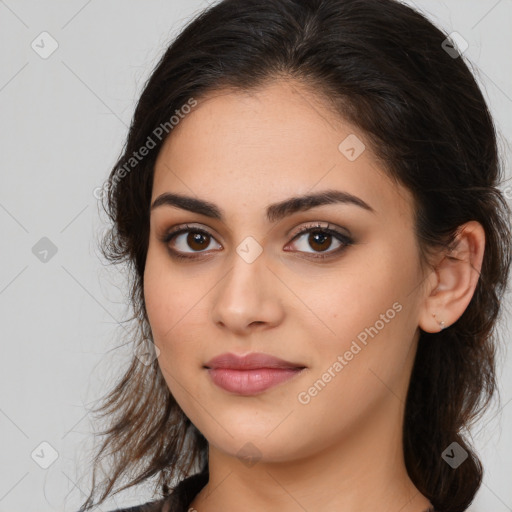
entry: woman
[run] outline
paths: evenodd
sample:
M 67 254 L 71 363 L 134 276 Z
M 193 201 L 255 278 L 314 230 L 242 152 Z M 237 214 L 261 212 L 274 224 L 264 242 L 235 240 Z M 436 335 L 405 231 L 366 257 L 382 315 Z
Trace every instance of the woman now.
M 138 327 L 132 364 L 100 409 L 112 422 L 94 464 L 113 453 L 112 473 L 93 489 L 81 511 L 103 502 L 123 476 L 131 479 L 121 490 L 156 477 L 156 499 L 129 511 L 179 511 L 260 510 L 451 512 L 467 510 L 481 484 L 483 467 L 462 431 L 482 412 L 495 391 L 495 331 L 510 266 L 510 211 L 498 187 L 502 178 L 493 123 L 485 101 L 455 42 L 412 9 L 393 0 L 224 0 L 197 16 L 173 42 L 150 77 L 137 106 L 124 151 L 109 178 L 106 208 L 114 225 L 102 248 L 112 262 L 128 261 L 131 272 L 131 298 Z

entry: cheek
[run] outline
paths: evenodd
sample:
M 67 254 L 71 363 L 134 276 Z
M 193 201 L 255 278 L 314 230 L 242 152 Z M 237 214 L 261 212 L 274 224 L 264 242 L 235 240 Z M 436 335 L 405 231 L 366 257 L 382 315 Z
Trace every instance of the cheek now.
M 205 294 L 210 287 L 203 280 L 200 285 L 170 267 L 169 262 L 166 256 L 149 251 L 144 274 L 144 294 L 147 314 L 154 341 L 160 352 L 158 359 L 159 365 L 172 393 L 179 393 L 179 387 L 176 381 L 185 382 L 192 367 L 200 368 L 204 362 L 200 360 L 201 346 L 204 342 L 205 309 L 206 305 Z
M 144 298 L 149 321 L 153 334 L 156 343 L 166 343 L 166 339 L 171 338 L 177 327 L 185 318 L 188 322 L 188 312 L 193 313 L 193 306 L 195 296 L 193 282 L 181 279 L 180 274 L 173 269 L 168 257 L 163 251 L 150 245 L 148 252 L 144 274 Z
M 190 323 L 194 316 L 194 309 L 188 305 L 196 303 L 181 289 L 181 285 L 175 274 L 171 279 L 170 273 L 160 271 L 154 260 L 148 257 L 145 271 L 144 284 L 144 293 L 147 313 L 155 346 L 159 349 L 158 364 L 168 387 L 171 393 L 181 406 L 188 403 L 190 393 L 197 393 L 190 380 L 191 370 L 195 365 L 200 366 L 198 361 L 194 361 L 194 354 L 200 353 L 196 342 L 191 334 Z M 189 333 L 188 338 L 185 333 Z
M 413 292 L 419 271 L 413 244 L 402 243 L 402 249 L 399 253 L 389 243 L 380 245 L 378 250 L 361 252 L 354 260 L 340 271 L 338 276 L 322 286 L 311 287 L 302 291 L 308 299 L 308 304 L 317 315 L 305 315 L 303 327 L 310 335 L 312 341 L 311 350 L 315 352 L 324 365 L 329 361 L 334 363 L 338 355 L 346 355 L 350 362 L 350 366 L 363 366 L 367 373 L 368 367 L 399 366 L 399 361 L 405 358 L 413 335 L 414 297 Z M 323 334 L 319 336 L 312 336 L 315 331 Z
M 177 299 L 180 295 L 177 290 L 178 284 L 175 279 L 170 279 L 170 273 L 165 271 L 164 265 L 161 257 L 150 249 L 148 253 L 144 275 L 144 297 L 147 314 L 154 342 L 160 351 L 159 362 L 168 357 L 170 345 L 168 341 L 172 338 L 180 319 L 184 314 L 182 306 L 183 302 Z

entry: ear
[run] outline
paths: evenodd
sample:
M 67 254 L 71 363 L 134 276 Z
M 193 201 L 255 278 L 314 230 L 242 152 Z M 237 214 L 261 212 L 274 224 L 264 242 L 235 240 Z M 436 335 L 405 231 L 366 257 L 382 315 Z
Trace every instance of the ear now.
M 434 333 L 448 327 L 457 321 L 466 309 L 474 293 L 481 271 L 485 245 L 485 232 L 481 224 L 476 221 L 470 221 L 460 227 L 451 249 L 442 253 L 440 260 L 432 271 L 426 290 L 426 295 L 420 311 L 419 326 L 423 331 Z

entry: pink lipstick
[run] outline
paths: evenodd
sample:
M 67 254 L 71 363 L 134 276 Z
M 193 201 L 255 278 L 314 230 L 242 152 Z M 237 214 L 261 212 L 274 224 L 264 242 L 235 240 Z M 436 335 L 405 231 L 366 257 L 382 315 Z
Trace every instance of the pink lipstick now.
M 229 392 L 242 395 L 252 395 L 257 394 L 288 380 L 300 373 L 305 367 L 304 365 L 287 361 L 267 354 L 259 353 L 253 353 L 242 356 L 226 353 L 213 358 L 204 365 L 214 383 L 221 388 Z

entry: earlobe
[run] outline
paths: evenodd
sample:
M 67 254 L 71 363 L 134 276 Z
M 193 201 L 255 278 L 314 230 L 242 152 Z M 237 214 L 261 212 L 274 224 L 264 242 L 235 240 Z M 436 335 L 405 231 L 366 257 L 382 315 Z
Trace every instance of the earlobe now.
M 471 301 L 479 279 L 483 260 L 485 244 L 485 233 L 481 224 L 476 221 L 470 221 L 460 227 L 450 250 L 444 252 L 439 262 L 433 271 L 437 279 L 425 298 L 420 312 L 419 327 L 426 332 L 435 333 L 447 328 L 458 320 L 462 315 Z
M 432 314 L 432 315 L 434 318 L 439 324 L 440 330 L 442 330 L 446 328 L 447 326 L 445 324 L 444 320 L 438 320 L 435 313 Z

